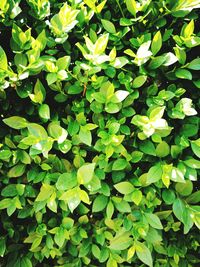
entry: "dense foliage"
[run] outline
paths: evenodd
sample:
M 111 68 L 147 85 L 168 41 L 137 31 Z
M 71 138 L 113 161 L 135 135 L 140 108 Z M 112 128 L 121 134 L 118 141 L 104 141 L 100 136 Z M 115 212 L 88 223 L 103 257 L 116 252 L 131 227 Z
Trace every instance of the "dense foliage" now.
M 11 267 L 54 266 L 72 267 L 91 266 L 123 267 L 130 266 L 180 267 L 199 266 L 200 262 L 200 188 L 197 179 L 200 167 L 200 156 L 199 119 L 198 115 L 200 90 L 200 60 L 198 53 L 200 46 L 199 0 L 67 0 L 0 0 L 0 165 L 0 206 L 1 226 L 0 246 L 1 266 Z

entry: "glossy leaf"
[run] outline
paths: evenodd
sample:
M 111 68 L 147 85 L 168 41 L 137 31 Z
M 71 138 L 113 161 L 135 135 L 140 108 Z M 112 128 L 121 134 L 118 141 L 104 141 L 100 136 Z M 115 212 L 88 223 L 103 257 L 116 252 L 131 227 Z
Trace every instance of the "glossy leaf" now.
M 151 48 L 153 55 L 156 55 L 158 53 L 162 46 L 162 37 L 160 31 L 158 31 L 154 36 L 152 41 Z
M 18 116 L 14 116 L 3 120 L 4 123 L 10 127 L 16 129 L 22 129 L 27 127 L 28 125 L 28 123 L 26 119 Z
M 86 164 L 80 167 L 77 172 L 77 179 L 79 184 L 85 184 L 89 183 L 92 179 L 94 174 L 95 164 L 96 163 L 88 163 L 90 164 Z
M 145 244 L 138 241 L 135 242 L 136 253 L 138 257 L 142 262 L 151 267 L 152 265 L 153 267 L 153 263 L 151 253 L 147 246 Z

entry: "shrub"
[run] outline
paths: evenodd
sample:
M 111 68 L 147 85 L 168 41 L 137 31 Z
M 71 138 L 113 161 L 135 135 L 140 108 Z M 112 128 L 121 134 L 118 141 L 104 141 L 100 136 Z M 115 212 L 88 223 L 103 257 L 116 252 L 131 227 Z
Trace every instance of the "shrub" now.
M 199 75 L 200 59 L 197 55 L 200 44 L 200 37 L 198 16 L 199 0 L 167 0 L 163 1 L 149 0 L 71 0 L 67 1 L 45 0 L 1 0 L 0 5 L 0 34 L 1 38 L 0 57 L 0 139 L 0 164 L 1 168 L 0 199 L 1 232 L 0 243 L 1 266 L 12 267 L 51 266 L 75 267 L 82 266 L 105 266 L 109 267 L 126 266 L 168 266 L 177 267 L 199 266 L 200 242 L 200 190 L 197 179 L 200 167 L 200 140 L 198 136 L 199 122 L 197 111 L 199 107 L 200 85 Z

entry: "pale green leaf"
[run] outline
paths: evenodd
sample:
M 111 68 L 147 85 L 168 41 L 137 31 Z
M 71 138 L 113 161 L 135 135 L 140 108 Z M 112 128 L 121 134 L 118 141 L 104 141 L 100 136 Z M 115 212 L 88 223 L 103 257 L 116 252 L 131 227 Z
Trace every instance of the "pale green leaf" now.
M 111 21 L 103 19 L 101 19 L 102 24 L 105 30 L 108 32 L 112 34 L 116 33 L 116 29 L 114 25 Z
M 134 190 L 134 186 L 129 182 L 121 182 L 119 183 L 114 185 L 114 186 L 118 192 L 120 192 L 121 194 L 125 194 L 123 195 L 129 194 Z
M 136 16 L 137 8 L 136 1 L 134 0 L 125 0 L 128 11 L 135 17 Z
M 154 214 L 150 213 L 145 213 L 145 216 L 148 222 L 151 226 L 152 227 L 156 229 L 163 229 L 162 223 L 161 222 L 158 216 Z
M 95 164 L 96 163 L 88 163 L 90 164 L 86 164 L 82 166 L 78 169 L 77 174 L 78 183 L 81 184 L 85 184 L 89 183 L 92 179 L 94 174 Z
M 5 52 L 1 46 L 0 47 L 0 72 L 2 70 L 6 71 L 8 67 L 7 57 Z
M 138 88 L 142 86 L 146 81 L 147 80 L 147 76 L 146 75 L 143 75 L 136 77 L 133 82 L 133 88 Z
M 139 259 L 144 263 L 150 267 L 153 267 L 153 262 L 151 253 L 149 249 L 145 244 L 138 241 L 135 241 L 135 243 L 136 253 Z
M 110 245 L 109 248 L 115 250 L 124 250 L 128 248 L 133 242 L 133 238 L 130 237 L 130 232 L 123 231 L 119 231 L 121 232 L 118 232 L 114 238 L 110 241 Z
M 117 170 L 121 170 L 125 169 L 128 163 L 127 162 L 125 159 L 116 159 L 118 160 L 114 161 L 114 163 L 112 167 L 113 168 L 111 169 L 116 171 Z
M 138 189 L 136 189 L 136 191 L 135 189 L 131 195 L 131 200 L 138 206 L 142 200 L 143 194 L 142 196 L 142 192 Z
M 152 42 L 151 46 L 151 50 L 154 56 L 158 53 L 162 46 L 162 36 L 159 30 L 154 36 Z
M 162 178 L 162 167 L 160 163 L 157 164 L 150 168 L 147 174 L 147 183 L 149 184 L 154 183 L 158 181 Z
M 24 118 L 18 116 L 14 116 L 9 118 L 3 119 L 3 122 L 10 127 L 16 129 L 22 129 L 27 127 L 28 125 L 28 121 Z

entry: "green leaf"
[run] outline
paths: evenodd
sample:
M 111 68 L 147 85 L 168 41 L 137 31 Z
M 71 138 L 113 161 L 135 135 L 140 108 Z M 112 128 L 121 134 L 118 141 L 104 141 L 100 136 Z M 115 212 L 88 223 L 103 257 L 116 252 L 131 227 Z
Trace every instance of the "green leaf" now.
M 95 10 L 95 6 L 96 0 L 92 1 L 94 0 L 84 0 L 84 3 L 93 10 Z
M 165 189 L 162 193 L 162 197 L 165 202 L 170 205 L 173 204 L 174 201 L 176 197 L 174 191 L 173 191 L 170 189 Z
M 44 119 L 47 120 L 51 119 L 50 118 L 50 109 L 48 105 L 46 104 L 42 104 L 39 108 L 39 116 Z
M 114 163 L 112 167 L 112 170 L 116 171 L 125 169 L 128 163 L 127 162 L 125 159 L 116 159 L 118 160 L 114 161 Z
M 136 77 L 133 82 L 133 88 L 138 88 L 142 86 L 146 81 L 147 80 L 147 76 L 143 75 Z
M 62 194 L 60 198 L 58 199 L 61 200 L 65 200 L 63 201 L 67 202 L 69 208 L 72 213 L 73 213 L 73 211 L 77 208 L 81 201 L 80 198 L 79 189 L 80 188 L 77 187 L 73 188 Z
M 163 227 L 161 222 L 158 216 L 154 214 L 149 213 L 145 213 L 145 218 L 146 218 L 148 222 L 151 226 L 152 227 L 156 229 L 163 229 Z
M 188 167 L 196 169 L 200 169 L 200 161 L 192 158 L 190 159 L 184 161 L 184 162 Z
M 131 193 L 134 189 L 133 185 L 129 182 L 121 182 L 119 183 L 114 185 L 114 186 L 118 192 L 120 192 L 122 194 L 126 195 Z
M 118 267 L 117 261 L 111 257 L 110 256 L 107 262 L 106 267 Z
M 78 133 L 79 129 L 79 125 L 77 121 L 71 121 L 68 125 L 68 129 L 67 129 L 69 134 L 72 136 Z
M 186 208 L 184 203 L 183 200 L 182 200 L 178 198 L 174 201 L 173 206 L 173 212 L 175 216 L 176 216 L 178 220 L 184 223 L 186 215 Z
M 134 0 L 125 0 L 128 11 L 135 17 L 136 16 L 137 8 L 136 1 Z
M 55 73 L 48 73 L 46 78 L 48 86 L 49 85 L 51 85 L 57 81 L 57 74 Z M 40 103 L 42 99 L 42 95 L 39 93 L 38 92 L 38 96 L 31 96 L 32 101 L 37 102 L 39 100 Z
M 156 150 L 156 155 L 159 157 L 167 157 L 165 156 L 169 155 L 170 151 L 170 148 L 168 144 L 164 141 L 163 141 L 157 145 Z
M 106 210 L 106 214 L 108 219 L 111 219 L 113 215 L 114 211 L 114 206 L 112 202 L 110 201 L 109 200 Z
M 107 20 L 103 19 L 101 19 L 102 24 L 105 30 L 110 33 L 112 34 L 116 33 L 116 29 L 113 23 Z
M 191 217 L 191 216 L 187 207 L 184 201 L 178 198 L 174 201 L 173 206 L 173 212 L 174 214 L 180 222 L 181 221 L 184 225 L 184 233 L 187 233 L 189 231 L 193 224 Z
M 135 245 L 136 253 L 138 257 L 142 262 L 151 267 L 153 267 L 153 262 L 151 253 L 149 249 L 145 244 L 138 241 L 135 241 Z
M 120 111 L 120 106 L 118 104 L 112 103 L 108 103 L 105 108 L 105 111 L 108 113 L 112 114 L 116 113 Z
M 68 94 L 74 95 L 75 94 L 79 94 L 83 91 L 83 87 L 82 86 L 74 85 L 76 84 L 72 85 L 68 87 L 68 92 L 67 90 Z
M 197 58 L 193 60 L 187 65 L 187 68 L 194 70 L 200 70 L 200 58 Z
M 109 37 L 109 34 L 104 34 L 100 36 L 97 40 L 95 44 L 94 55 L 100 55 L 105 52 L 105 48 L 106 49 Z
M 0 47 L 0 72 L 2 70 L 6 71 L 8 67 L 7 57 L 5 52 L 1 46 Z
M 86 188 L 90 191 L 95 191 L 101 188 L 101 183 L 98 177 L 94 175 L 94 176 L 90 182 L 86 184 L 85 185 Z
M 55 191 L 47 201 L 47 207 L 52 211 L 55 213 L 57 213 L 57 203 L 55 199 L 56 198 L 56 194 Z
M 66 56 L 59 58 L 56 63 L 56 67 L 57 66 L 59 70 L 64 70 L 68 68 L 70 64 L 70 56 Z
M 140 143 L 139 147 L 141 151 L 145 154 L 152 155 L 152 156 L 156 156 L 156 151 L 154 145 L 151 141 L 147 140 L 143 141 L 142 143 Z
M 131 162 L 135 163 L 139 162 L 142 158 L 144 154 L 142 152 L 138 151 L 135 151 L 132 153 L 131 154 L 132 157 Z
M 116 57 L 115 59 L 111 64 L 114 68 L 119 69 L 126 65 L 129 61 L 127 58 L 122 56 L 123 57 Z
M 160 56 L 153 58 L 149 64 L 148 67 L 153 70 L 157 69 L 158 68 L 166 61 L 166 57 L 164 56 Z
M 200 202 L 200 190 L 199 190 L 195 192 L 189 196 L 186 200 L 187 203 L 196 204 Z
M 53 33 L 58 37 L 64 37 L 64 39 L 64 40 L 57 38 L 61 43 L 65 41 L 67 37 L 67 33 L 72 30 L 77 23 L 76 16 L 78 15 L 79 11 L 74 9 L 66 3 L 64 3 L 64 4 L 61 8 L 58 14 L 56 14 L 51 18 L 50 23 L 49 25 Z M 63 35 L 64 32 L 64 36 Z
M 0 210 L 8 208 L 11 204 L 11 202 L 10 198 L 4 198 L 4 199 L 0 201 Z
M 88 195 L 86 191 L 82 190 L 79 190 L 79 194 L 80 200 L 87 204 L 90 204 L 90 200 Z
M 58 143 L 58 147 L 61 152 L 65 154 L 66 153 L 71 150 L 72 145 L 70 140 L 65 140 L 61 143 Z
M 135 245 L 131 246 L 128 250 L 127 256 L 127 260 L 129 260 L 134 256 L 135 252 Z
M 63 143 L 66 139 L 68 135 L 67 131 L 59 125 L 59 122 L 51 122 L 48 126 L 48 132 L 52 138 L 53 137 L 56 141 L 57 139 L 58 144 L 59 144 Z
M 99 212 L 103 210 L 104 210 L 107 205 L 108 199 L 109 198 L 103 195 L 98 195 L 95 199 L 92 206 L 92 212 Z
M 17 195 L 18 193 L 17 189 L 15 184 L 11 184 L 7 185 L 1 192 L 1 195 L 5 197 L 13 197 Z
M 169 66 L 177 62 L 178 60 L 178 58 L 172 53 L 170 52 L 162 55 L 165 56 L 165 60 L 163 64 L 165 66 Z
M 33 102 L 37 103 L 42 104 L 42 103 L 45 99 L 46 95 L 46 93 L 45 89 L 43 85 L 39 79 L 38 78 L 34 88 L 34 94 L 29 94 L 30 97 Z
M 162 167 L 160 163 L 157 164 L 150 168 L 147 174 L 147 183 L 149 184 L 154 183 L 158 181 L 162 178 Z
M 131 200 L 138 206 L 142 200 L 143 194 L 142 196 L 142 192 L 138 189 L 136 189 L 136 191 L 135 189 L 131 195 Z
M 56 183 L 56 187 L 58 190 L 65 191 L 63 190 L 68 190 L 76 186 L 77 184 L 76 176 L 74 172 L 70 173 L 64 173 L 59 176 L 57 181 Z
M 56 244 L 60 247 L 62 247 L 64 245 L 65 237 L 64 233 L 64 229 L 60 227 L 56 233 L 54 239 Z
M 184 49 L 185 48 L 175 47 L 174 49 L 176 56 L 177 57 L 179 62 L 181 63 L 179 64 L 183 64 L 181 65 L 185 64 L 186 60 L 186 53 Z
M 125 200 L 121 200 L 119 203 L 117 202 L 114 203 L 117 210 L 121 213 L 129 213 L 131 212 L 131 208 L 130 204 L 126 201 Z
M 160 31 L 159 31 L 154 35 L 151 45 L 151 50 L 154 56 L 158 53 L 162 46 L 162 37 Z
M 192 80 L 192 76 L 191 72 L 185 69 L 177 69 L 175 72 L 176 77 L 182 79 Z
M 197 36 L 191 36 L 191 37 L 186 39 L 185 42 L 186 47 L 191 48 L 198 46 L 200 43 L 200 38 Z
M 36 236 L 34 240 L 30 249 L 30 251 L 34 251 L 37 247 L 38 248 L 42 241 L 42 236 L 38 235 L 39 236 Z
M 130 232 L 123 231 L 119 231 L 114 238 L 110 240 L 110 244 L 109 248 L 113 250 L 124 250 L 128 248 L 133 242 L 133 240 L 130 236 Z
M 152 109 L 150 113 L 149 117 L 151 121 L 155 121 L 162 118 L 165 110 L 165 107 L 156 107 Z
M 32 267 L 32 262 L 31 261 L 28 257 L 24 257 L 22 258 L 21 259 L 21 267 Z
M 92 136 L 91 131 L 86 128 L 88 127 L 82 126 L 80 128 L 79 135 L 78 135 L 80 139 L 81 142 L 89 146 L 91 146 L 92 140 Z
M 182 171 L 180 169 L 173 167 L 172 166 L 170 179 L 175 182 L 178 182 L 185 183 L 184 175 Z
M 28 130 L 30 134 L 31 135 L 35 137 L 40 139 L 41 140 L 46 140 L 48 136 L 46 130 L 40 125 L 35 123 L 31 123 L 27 125 Z
M 104 7 L 107 1 L 108 0 L 103 0 L 98 6 L 97 4 L 96 11 L 98 13 L 100 13 Z M 87 1 L 88 1 L 89 0 L 87 0 Z
M 22 129 L 27 127 L 28 125 L 28 121 L 24 118 L 18 116 L 14 116 L 9 118 L 3 119 L 3 122 L 10 127 L 16 129 Z
M 100 258 L 100 254 L 101 252 L 98 246 L 94 244 L 92 244 L 92 254 L 93 254 L 95 258 L 99 259 Z
M 49 199 L 53 193 L 54 191 L 54 187 L 48 184 L 43 184 L 40 189 L 40 192 L 37 197 L 35 201 L 44 201 Z
M 183 32 L 183 37 L 188 38 L 193 34 L 194 30 L 194 20 L 192 20 L 184 27 Z
M 22 164 L 17 164 L 17 165 L 11 168 L 8 173 L 8 177 L 13 178 L 19 177 L 23 175 L 25 171 L 26 167 L 26 165 Z
M 199 139 L 192 141 L 191 142 L 191 147 L 193 152 L 196 156 L 200 158 L 200 137 Z M 0 157 L 1 159 L 1 155 Z
M 85 184 L 89 183 L 92 179 L 94 174 L 95 164 L 96 163 L 88 163 L 90 164 L 86 164 L 82 166 L 78 169 L 77 174 L 78 183 L 81 184 Z
M 2 237 L 0 239 L 0 256 L 3 257 L 6 250 L 6 244 L 5 239 L 6 238 Z
M 186 180 L 185 183 L 176 183 L 175 188 L 178 193 L 183 196 L 188 196 L 192 193 L 193 189 L 193 184 L 190 180 Z
M 5 150 L 0 150 L 0 160 L 8 160 L 12 155 L 11 151 L 7 149 Z

